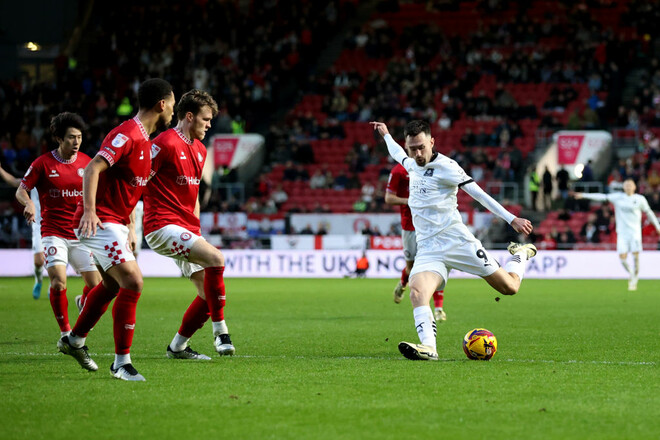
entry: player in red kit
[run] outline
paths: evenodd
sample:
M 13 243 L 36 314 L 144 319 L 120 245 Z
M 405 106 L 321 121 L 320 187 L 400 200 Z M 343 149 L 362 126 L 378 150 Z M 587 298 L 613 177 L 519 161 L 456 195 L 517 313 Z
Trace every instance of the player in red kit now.
M 38 214 L 37 209 L 31 198 L 30 192 L 36 187 L 40 200 L 42 250 L 46 267 L 50 280 L 50 303 L 61 331 L 61 336 L 68 335 L 71 330 L 68 315 L 67 282 L 66 268 L 69 263 L 82 277 L 85 284 L 83 296 L 92 288 L 101 282 L 101 277 L 94 263 L 90 250 L 76 238 L 71 227 L 71 222 L 78 203 L 82 196 L 82 176 L 84 168 L 91 160 L 87 155 L 79 151 L 82 140 L 82 131 L 85 125 L 81 117 L 77 114 L 65 112 L 53 117 L 50 128 L 51 134 L 58 144 L 58 148 L 42 155 L 33 162 L 24 176 L 16 193 L 17 200 L 25 207 L 24 216 L 29 223 L 34 223 Z
M 408 205 L 409 187 L 409 177 L 405 168 L 401 165 L 397 164 L 390 173 L 384 201 L 388 204 L 400 206 L 403 249 L 406 262 L 406 266 L 402 271 L 401 278 L 394 290 L 394 303 L 400 303 L 403 297 L 403 292 L 408 283 L 409 275 L 412 269 L 417 251 L 417 247 L 415 230 L 412 219 L 412 214 Z M 435 320 L 441 322 L 446 320 L 446 314 L 443 309 L 443 305 L 444 295 L 443 290 L 437 290 L 433 295 Z
M 71 333 L 57 341 L 60 352 L 73 356 L 83 368 L 94 372 L 98 367 L 89 356 L 85 344 L 86 336 L 105 312 L 112 300 L 116 297 L 112 312 L 115 347 L 115 359 L 109 370 L 115 378 L 131 381 L 142 381 L 146 379 L 132 366 L 130 352 L 135 326 L 136 307 L 143 285 L 143 278 L 132 251 L 135 245 L 135 235 L 131 221 L 132 213 L 146 186 L 151 168 L 151 147 L 150 134 L 157 130 L 166 128 L 171 122 L 175 100 L 171 85 L 163 79 L 151 79 L 142 83 L 138 90 L 139 111 L 137 115 L 110 131 L 102 143 L 99 151 L 84 170 L 82 202 L 78 205 L 73 223 L 76 235 L 93 253 L 104 281 L 90 291 L 82 311 Z
M 144 230 L 147 242 L 152 249 L 160 254 L 174 259 L 184 275 L 190 279 L 197 289 L 198 294 L 185 312 L 180 328 L 165 352 L 169 358 L 208 360 L 208 356 L 196 352 L 188 346 L 189 338 L 211 317 L 215 349 L 221 355 L 233 355 L 235 351 L 224 319 L 225 291 L 223 276 L 225 261 L 222 252 L 210 244 L 201 236 L 199 214 L 199 186 L 207 153 L 206 148 L 201 142 L 218 112 L 217 104 L 209 94 L 200 90 L 191 90 L 183 95 L 177 105 L 178 124 L 175 128 L 168 130 L 157 137 L 152 148 L 152 177 L 144 192 Z

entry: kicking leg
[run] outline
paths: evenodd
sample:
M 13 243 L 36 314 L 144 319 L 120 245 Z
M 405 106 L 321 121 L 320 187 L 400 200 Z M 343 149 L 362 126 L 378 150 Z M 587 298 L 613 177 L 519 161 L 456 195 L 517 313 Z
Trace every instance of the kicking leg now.
M 416 328 L 421 344 L 415 344 L 407 342 L 401 342 L 398 347 L 400 352 L 407 358 L 413 360 L 438 360 L 436 345 L 436 326 L 432 312 L 429 303 L 430 299 L 438 285 L 444 284 L 444 280 L 441 276 L 434 272 L 427 271 L 415 274 L 410 281 L 410 287 L 411 291 L 410 296 L 413 307 L 413 314 Z

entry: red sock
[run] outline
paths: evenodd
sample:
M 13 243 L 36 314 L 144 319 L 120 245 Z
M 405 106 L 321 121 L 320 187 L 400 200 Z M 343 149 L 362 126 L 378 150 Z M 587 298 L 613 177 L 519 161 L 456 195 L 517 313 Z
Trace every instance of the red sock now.
M 137 303 L 141 293 L 139 292 L 123 288 L 120 288 L 112 310 L 113 318 L 113 331 L 115 343 L 115 353 L 120 355 L 129 353 L 133 338 L 136 319 L 136 311 Z
M 50 287 L 50 303 L 61 332 L 66 332 L 71 330 L 68 315 L 68 300 L 66 295 L 67 289 L 61 290 L 56 290 L 52 287 Z
M 404 287 L 408 284 L 409 278 L 409 273 L 407 272 L 407 268 L 404 268 L 402 271 L 401 279 L 401 283 Z
M 84 306 L 86 300 L 88 295 L 92 288 L 88 287 L 89 286 L 84 286 L 83 289 L 83 291 L 81 299 L 81 305 Z
M 190 338 L 198 330 L 203 327 L 204 323 L 209 319 L 210 315 L 208 305 L 206 300 L 198 296 L 197 295 L 184 314 L 181 326 L 178 332 L 183 337 Z
M 444 297 L 443 290 L 439 290 L 435 292 L 434 292 L 433 296 L 434 304 L 435 308 L 441 308 L 443 307 L 443 303 Z
M 205 269 L 204 290 L 208 307 L 212 321 L 216 322 L 224 320 L 224 307 L 226 302 L 225 295 L 225 288 L 223 276 L 224 267 L 209 267 Z
M 111 301 L 115 298 L 116 294 L 107 290 L 102 282 L 89 291 L 86 299 L 85 306 L 80 314 L 72 331 L 77 336 L 86 337 L 91 329 L 94 327 L 101 317 L 106 311 Z

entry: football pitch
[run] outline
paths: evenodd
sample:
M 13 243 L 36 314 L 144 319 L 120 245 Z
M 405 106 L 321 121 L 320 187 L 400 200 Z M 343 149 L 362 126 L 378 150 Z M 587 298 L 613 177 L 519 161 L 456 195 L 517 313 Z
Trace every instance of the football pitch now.
M 438 325 L 438 362 L 408 361 L 399 354 L 396 344 L 403 340 L 418 342 L 409 299 L 394 305 L 391 292 L 397 280 L 345 279 L 310 280 L 294 279 L 227 279 L 227 320 L 237 352 L 233 357 L 221 358 L 214 354 L 209 322 L 192 338 L 191 348 L 213 357 L 211 361 L 167 360 L 165 350 L 179 326 L 183 312 L 194 296 L 192 284 L 183 279 L 146 279 L 138 308 L 132 359 L 147 381 L 129 384 L 110 377 L 113 347 L 110 310 L 86 340 L 91 354 L 99 365 L 99 372 L 87 373 L 71 358 L 57 353 L 58 330 L 46 296 L 47 281 L 40 300 L 31 298 L 32 278 L 0 279 L 0 339 L 1 439 L 109 439 L 138 438 L 169 439 L 201 438 L 376 439 L 436 438 L 457 439 L 631 439 L 660 438 L 660 282 L 641 280 L 638 292 L 628 292 L 626 281 L 600 280 L 551 281 L 526 279 L 519 294 L 495 301 L 496 294 L 483 280 L 451 280 L 444 297 L 448 321 Z M 476 327 L 488 328 L 498 337 L 498 351 L 491 361 L 469 361 L 460 347 L 464 333 Z M 71 321 L 77 316 L 72 299 L 81 288 L 80 278 L 68 280 Z

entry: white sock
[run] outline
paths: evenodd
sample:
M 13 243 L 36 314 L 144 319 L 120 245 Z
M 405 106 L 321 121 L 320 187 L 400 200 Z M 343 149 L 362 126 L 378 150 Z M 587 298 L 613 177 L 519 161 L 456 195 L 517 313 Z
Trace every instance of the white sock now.
M 637 255 L 638 256 L 633 256 L 634 266 L 634 278 L 636 279 L 638 278 L 639 270 L 639 256 Z
M 63 331 L 65 332 L 61 332 L 61 337 L 68 336 L 70 333 L 70 331 Z
M 511 273 L 515 273 L 519 278 L 522 282 L 526 266 L 527 260 L 527 254 L 526 250 L 521 250 L 513 255 L 509 261 L 505 264 L 504 268 L 506 272 Z
M 35 264 L 34 268 L 34 272 L 35 280 L 37 283 L 41 283 L 43 279 L 43 265 L 37 266 Z
M 114 368 L 116 369 L 123 365 L 130 364 L 131 360 L 130 353 L 122 355 L 118 354 L 115 354 Z
M 179 352 L 185 350 L 186 347 L 189 340 L 189 338 L 183 336 L 178 333 L 176 333 L 170 345 L 170 349 L 175 352 Z
M 621 263 L 624 268 L 628 273 L 631 277 L 632 275 L 632 273 L 628 264 L 626 260 L 627 259 L 620 258 Z
M 86 338 L 75 335 L 72 333 L 68 334 L 69 344 L 76 348 L 79 348 L 85 345 L 85 340 Z
M 214 320 L 212 323 L 212 327 L 214 336 L 217 335 L 224 334 L 228 334 L 228 329 L 225 320 L 224 320 L 216 322 Z
M 413 312 L 416 328 L 421 344 L 424 345 L 429 346 L 436 350 L 436 326 L 430 306 L 421 306 L 414 308 Z

